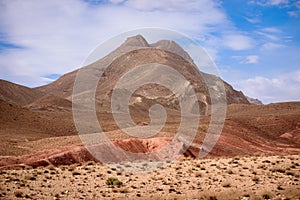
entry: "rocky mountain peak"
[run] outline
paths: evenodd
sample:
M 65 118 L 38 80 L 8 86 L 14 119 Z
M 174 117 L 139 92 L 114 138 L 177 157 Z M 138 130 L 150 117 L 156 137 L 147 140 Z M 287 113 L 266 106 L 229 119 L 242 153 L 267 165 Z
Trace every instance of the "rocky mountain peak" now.
M 250 104 L 257 105 L 263 105 L 263 103 L 258 99 L 253 98 L 246 96 L 246 97 Z
M 133 46 L 144 47 L 148 47 L 150 46 L 143 36 L 141 35 L 137 35 L 132 37 L 126 38 L 128 39 L 124 42 L 122 46 Z
M 179 45 L 175 42 L 171 40 L 161 40 L 155 43 L 151 44 L 151 46 L 157 48 L 169 51 L 175 54 L 179 55 L 190 62 L 193 63 L 193 61 L 192 59 L 186 51 Z

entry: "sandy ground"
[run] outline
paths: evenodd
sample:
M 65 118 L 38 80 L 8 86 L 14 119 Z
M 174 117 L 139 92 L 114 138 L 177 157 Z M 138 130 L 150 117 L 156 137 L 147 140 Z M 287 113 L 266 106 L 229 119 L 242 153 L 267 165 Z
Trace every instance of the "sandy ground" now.
M 19 170 L 4 170 L 0 171 L 0 199 L 82 199 L 300 199 L 300 155 L 287 155 L 285 156 L 259 156 L 226 158 L 204 159 L 191 159 L 187 158 L 170 163 L 168 167 L 146 172 L 146 167 L 152 163 L 144 163 L 145 171 L 141 172 L 130 172 L 127 170 L 120 170 L 121 166 L 116 165 L 114 167 L 91 162 L 84 165 L 76 165 L 56 167 L 50 166 L 42 168 Z M 121 186 L 108 186 L 105 182 L 110 177 L 116 178 L 123 183 Z M 121 167 L 130 169 L 135 163 L 127 163 Z

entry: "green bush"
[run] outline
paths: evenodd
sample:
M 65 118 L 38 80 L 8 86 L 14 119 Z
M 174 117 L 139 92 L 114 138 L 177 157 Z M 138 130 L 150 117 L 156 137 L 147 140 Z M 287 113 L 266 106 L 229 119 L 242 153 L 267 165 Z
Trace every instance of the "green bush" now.
M 118 186 L 118 187 L 122 185 L 123 183 L 119 180 L 117 178 L 109 177 L 105 182 L 106 185 L 113 186 Z

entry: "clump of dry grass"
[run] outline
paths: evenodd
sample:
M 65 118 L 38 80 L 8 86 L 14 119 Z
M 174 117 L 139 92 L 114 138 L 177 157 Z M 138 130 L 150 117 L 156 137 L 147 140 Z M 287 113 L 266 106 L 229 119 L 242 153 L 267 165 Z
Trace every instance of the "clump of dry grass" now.
M 109 177 L 105 182 L 106 185 L 111 186 L 116 186 L 121 187 L 119 186 L 123 185 L 123 182 L 122 182 L 116 178 L 112 177 Z

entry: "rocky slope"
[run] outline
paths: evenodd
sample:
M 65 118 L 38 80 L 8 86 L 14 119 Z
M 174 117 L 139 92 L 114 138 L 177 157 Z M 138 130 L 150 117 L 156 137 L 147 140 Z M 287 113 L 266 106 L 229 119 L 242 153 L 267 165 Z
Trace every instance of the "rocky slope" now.
M 249 97 L 246 96 L 247 99 L 250 104 L 259 105 L 263 105 L 263 103 L 258 99 L 253 98 Z
M 197 68 L 190 57 L 182 48 L 172 41 L 159 41 L 153 44 L 148 44 L 144 38 L 138 35 L 127 39 L 121 46 L 105 57 L 90 65 L 85 67 L 93 72 L 91 78 L 95 78 L 99 71 L 97 67 L 108 63 L 108 67 L 104 70 L 97 87 L 96 100 L 97 116 L 101 125 L 109 138 L 117 145 L 129 151 L 149 152 L 170 140 L 178 130 L 180 124 L 179 99 L 168 88 L 152 84 L 147 84 L 137 89 L 130 98 L 129 105 L 131 117 L 136 124 L 144 126 L 149 125 L 149 108 L 157 102 L 162 104 L 166 109 L 168 117 L 165 126 L 155 137 L 155 141 L 147 141 L 131 138 L 118 128 L 111 113 L 110 100 L 114 86 L 120 78 L 130 70 L 147 63 L 158 63 L 170 66 L 178 71 L 190 82 L 196 93 L 201 110 L 206 110 L 205 106 L 210 106 L 209 90 L 218 90 L 218 83 L 223 82 L 227 96 L 228 108 L 224 127 L 220 139 L 209 156 L 225 156 L 244 155 L 258 153 L 270 154 L 291 153 L 299 153 L 299 136 L 300 104 L 296 102 L 290 103 L 263 105 L 250 105 L 243 93 L 235 90 L 227 83 L 215 76 L 198 72 Z M 73 155 L 79 154 L 90 159 L 87 155 L 82 143 L 79 138 L 75 138 L 76 131 L 71 110 L 73 86 L 77 71 L 74 71 L 63 76 L 54 82 L 44 86 L 32 89 L 21 86 L 4 81 L 0 81 L 0 133 L 1 137 L 0 156 L 22 156 L 20 157 L 1 157 L 12 163 L 20 165 L 27 160 L 34 163 L 44 159 L 53 161 L 47 163 L 59 162 L 70 157 L 76 162 L 81 162 L 81 158 Z M 197 157 L 200 147 L 211 120 L 209 113 L 201 117 L 200 126 L 192 146 L 187 150 L 186 155 Z M 186 94 L 185 82 L 173 82 L 176 92 Z M 164 75 L 153 68 L 148 71 L 148 75 L 155 77 Z M 117 88 L 123 93 L 129 92 L 122 88 Z M 31 154 L 32 160 L 28 159 L 25 154 Z M 183 144 L 178 142 L 180 151 Z M 131 79 L 126 84 L 131 85 Z M 134 81 L 142 78 L 135 77 Z M 190 110 L 195 105 L 190 105 Z M 56 149 L 53 153 L 51 149 Z M 34 159 L 35 155 L 39 155 Z
M 177 70 L 185 76 L 192 84 L 194 89 L 201 93 L 201 97 L 205 96 L 207 103 L 209 102 L 207 87 L 205 84 L 205 80 L 210 83 L 208 87 L 215 88 L 217 81 L 223 81 L 220 79 L 208 74 L 200 73 L 197 71 L 197 67 L 193 62 L 189 55 L 179 45 L 172 41 L 163 40 L 153 44 L 150 44 L 140 35 L 128 38 L 122 45 L 105 57 L 88 66 L 90 68 L 100 69 L 108 60 L 114 60 L 103 73 L 98 85 L 101 89 L 97 94 L 96 99 L 103 102 L 111 92 L 115 82 L 125 73 L 130 69 L 142 64 L 154 62 L 169 65 Z M 64 75 L 53 83 L 33 89 L 36 91 L 54 95 L 71 100 L 73 85 L 78 70 L 77 70 Z M 227 96 L 227 103 L 231 104 L 234 103 L 239 103 L 250 104 L 243 93 L 235 90 L 227 83 L 224 83 L 225 85 Z M 165 98 L 165 102 L 174 100 L 172 99 L 168 99 L 170 93 L 162 90 L 162 88 L 147 87 L 149 88 L 139 89 L 145 93 L 150 93 L 150 95 L 154 93 L 160 94 L 162 98 Z M 98 72 L 94 71 L 96 75 Z M 183 83 L 178 83 L 179 85 Z
M 0 99 L 1 99 L 10 103 L 23 106 L 28 104 L 32 102 L 36 99 L 41 97 L 45 94 L 43 92 L 30 88 L 16 84 L 4 80 L 0 80 Z

